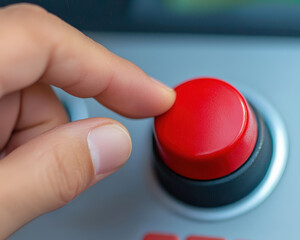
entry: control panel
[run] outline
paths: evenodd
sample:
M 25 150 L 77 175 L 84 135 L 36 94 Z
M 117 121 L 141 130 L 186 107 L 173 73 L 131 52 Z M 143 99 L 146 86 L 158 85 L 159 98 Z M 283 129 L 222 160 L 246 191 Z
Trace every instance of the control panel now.
M 92 187 L 64 207 L 41 217 L 28 224 L 14 234 L 10 239 L 49 239 L 162 240 L 265 240 L 300 239 L 298 219 L 300 212 L 300 191 L 298 187 L 300 163 L 298 159 L 300 149 L 297 145 L 300 131 L 298 104 L 300 69 L 297 64 L 300 54 L 300 45 L 296 39 L 281 38 L 241 37 L 190 35 L 124 34 L 87 33 L 95 40 L 117 54 L 135 63 L 153 77 L 162 81 L 175 89 L 177 96 L 173 107 L 165 113 L 150 119 L 136 120 L 128 119 L 110 111 L 92 99 L 79 99 L 55 89 L 73 121 L 89 117 L 110 117 L 118 120 L 127 127 L 132 137 L 133 151 L 128 163 L 120 170 Z

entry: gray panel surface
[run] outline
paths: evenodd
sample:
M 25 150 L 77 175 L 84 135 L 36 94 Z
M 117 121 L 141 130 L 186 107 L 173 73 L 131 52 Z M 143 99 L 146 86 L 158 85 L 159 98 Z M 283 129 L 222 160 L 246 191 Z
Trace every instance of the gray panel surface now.
M 204 222 L 189 219 L 171 211 L 155 197 L 150 189 L 147 175 L 149 171 L 149 163 L 152 157 L 151 140 L 152 119 L 140 120 L 132 120 L 121 117 L 101 106 L 92 99 L 85 100 L 87 104 L 90 117 L 106 116 L 117 119 L 123 123 L 129 130 L 132 136 L 133 144 L 133 150 L 131 158 L 121 170 L 97 184 L 61 209 L 38 218 L 15 233 L 10 239 L 71 239 L 140 240 L 147 231 L 175 233 L 183 239 L 189 234 L 197 234 L 226 237 L 230 240 L 236 239 L 267 240 L 300 239 L 300 233 L 298 217 L 300 213 L 300 198 L 299 177 L 300 163 L 299 159 L 300 151 L 298 136 L 300 132 L 299 92 L 300 84 L 300 40 L 283 38 L 226 37 L 218 36 L 161 35 L 157 34 L 123 35 L 99 33 L 88 33 L 92 38 L 102 44 L 115 53 L 135 63 L 152 76 L 171 86 L 175 85 L 185 80 L 198 76 L 214 76 L 225 80 L 235 85 L 242 85 L 263 96 L 277 111 L 283 119 L 286 126 L 290 143 L 289 148 L 289 157 L 286 170 L 281 181 L 269 198 L 254 210 L 230 220 L 214 222 Z

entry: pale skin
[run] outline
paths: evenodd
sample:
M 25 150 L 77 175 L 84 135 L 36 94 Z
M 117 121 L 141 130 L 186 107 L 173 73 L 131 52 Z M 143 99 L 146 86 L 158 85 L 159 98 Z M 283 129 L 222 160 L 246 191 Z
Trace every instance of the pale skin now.
M 171 107 L 175 99 L 175 94 L 173 90 L 155 81 L 134 64 L 112 53 L 63 21 L 39 7 L 27 4 L 19 4 L 0 9 L 0 114 L 0 154 L 0 239 L 5 239 L 22 226 L 38 216 L 61 207 L 70 201 L 92 185 L 116 171 L 127 161 L 131 151 L 131 142 L 127 129 L 120 123 L 110 118 L 94 118 L 68 123 L 68 117 L 60 102 L 52 91 L 49 85 L 54 85 L 77 97 L 93 97 L 102 104 L 120 114 L 132 118 L 139 118 L 155 116 L 163 113 Z M 119 143 L 114 146 L 114 153 L 110 152 L 110 142 Z M 107 142 L 101 133 L 108 135 Z M 105 146 L 105 152 L 101 152 L 101 146 Z M 101 164 L 96 163 L 101 160 Z

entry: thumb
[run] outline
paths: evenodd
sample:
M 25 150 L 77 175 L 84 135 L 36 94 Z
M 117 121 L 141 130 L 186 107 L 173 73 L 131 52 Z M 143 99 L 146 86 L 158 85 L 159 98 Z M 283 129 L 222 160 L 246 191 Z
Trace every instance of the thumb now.
M 131 152 L 131 141 L 128 133 L 124 126 L 113 120 L 105 118 L 94 118 L 71 123 L 56 128 L 32 140 L 18 148 L 0 161 L 0 239 L 6 238 L 17 229 L 29 221 L 42 214 L 60 207 L 70 201 L 90 186 L 100 180 L 109 175 L 121 167 L 127 160 Z

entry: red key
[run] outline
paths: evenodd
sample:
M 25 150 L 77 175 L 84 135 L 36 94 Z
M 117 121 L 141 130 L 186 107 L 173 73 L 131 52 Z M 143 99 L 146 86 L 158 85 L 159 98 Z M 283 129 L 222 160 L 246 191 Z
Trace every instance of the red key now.
M 190 236 L 185 240 L 227 240 L 224 238 L 214 237 L 200 236 Z
M 150 234 L 145 235 L 143 239 L 144 240 L 179 240 L 179 239 L 176 235 L 168 234 L 152 233 L 148 233 Z

